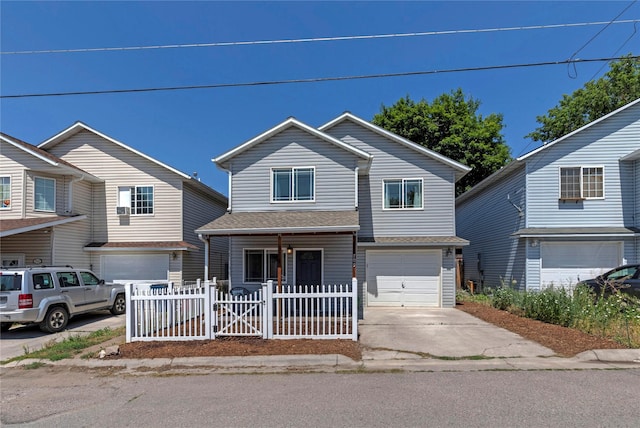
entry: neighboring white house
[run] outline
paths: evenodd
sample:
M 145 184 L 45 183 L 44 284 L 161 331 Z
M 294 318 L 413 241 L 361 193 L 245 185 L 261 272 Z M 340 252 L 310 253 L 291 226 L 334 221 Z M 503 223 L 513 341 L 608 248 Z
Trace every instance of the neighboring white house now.
M 291 118 L 213 160 L 217 166 L 228 172 L 230 193 L 228 213 L 199 228 L 198 233 L 209 236 L 231 236 L 229 256 L 230 286 L 253 289 L 269 279 L 277 281 L 280 266 L 282 283 L 296 285 L 347 284 L 356 276 L 360 285 L 361 306 L 416 306 L 451 307 L 455 305 L 455 248 L 468 243 L 455 235 L 455 183 L 469 171 L 467 167 L 350 114 L 346 113 L 317 129 Z
M 582 279 L 588 279 L 620 264 L 640 262 L 640 99 L 516 159 L 456 199 L 458 234 L 472 243 L 463 250 L 465 279 L 491 287 L 506 283 L 521 289 L 536 290 L 552 285 L 570 287 Z
M 2 151 L 0 155 L 0 190 L 3 200 L 0 210 L 0 239 L 3 266 L 46 265 L 68 265 L 92 269 L 105 280 L 193 280 L 204 277 L 205 245 L 194 231 L 198 226 L 223 214 L 228 203 L 225 197 L 192 177 L 150 157 L 81 123 L 77 122 L 36 147 L 2 133 Z M 219 239 L 208 244 L 210 269 L 209 278 L 226 276 L 227 239 Z

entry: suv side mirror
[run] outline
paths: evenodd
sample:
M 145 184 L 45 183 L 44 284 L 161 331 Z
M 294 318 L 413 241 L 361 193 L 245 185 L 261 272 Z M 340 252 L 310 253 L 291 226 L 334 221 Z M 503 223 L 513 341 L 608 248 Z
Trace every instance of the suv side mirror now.
M 101 279 L 98 281 L 98 285 L 103 285 L 105 284 L 105 280 L 103 279 Z

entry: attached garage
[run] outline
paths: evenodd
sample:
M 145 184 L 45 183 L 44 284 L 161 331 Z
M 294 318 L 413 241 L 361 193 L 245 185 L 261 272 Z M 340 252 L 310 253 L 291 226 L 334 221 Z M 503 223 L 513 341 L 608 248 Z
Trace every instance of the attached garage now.
M 621 264 L 623 247 L 622 241 L 577 241 L 573 242 L 540 242 L 541 260 L 541 281 L 542 287 L 557 286 L 572 287 L 580 280 L 589 279 Z
M 442 255 L 441 250 L 367 250 L 366 258 L 367 306 L 386 306 L 397 307 L 410 306 L 441 307 L 441 285 Z
M 107 281 L 119 280 L 146 281 L 167 280 L 169 268 L 170 259 L 168 254 L 122 254 L 118 255 L 101 255 L 101 270 L 103 278 Z

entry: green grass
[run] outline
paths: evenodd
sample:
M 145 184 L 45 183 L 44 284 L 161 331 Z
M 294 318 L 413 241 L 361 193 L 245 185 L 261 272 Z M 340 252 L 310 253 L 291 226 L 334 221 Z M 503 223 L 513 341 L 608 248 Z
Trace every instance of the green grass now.
M 25 354 L 20 356 L 4 360 L 0 364 L 6 364 L 10 362 L 28 359 L 36 359 L 56 361 L 73 357 L 89 347 L 100 344 L 113 338 L 123 335 L 125 332 L 125 327 L 121 327 L 116 329 L 106 328 L 93 332 L 85 336 L 77 335 L 66 338 L 60 342 L 51 342 L 44 345 L 40 350 L 32 351 L 25 347 Z

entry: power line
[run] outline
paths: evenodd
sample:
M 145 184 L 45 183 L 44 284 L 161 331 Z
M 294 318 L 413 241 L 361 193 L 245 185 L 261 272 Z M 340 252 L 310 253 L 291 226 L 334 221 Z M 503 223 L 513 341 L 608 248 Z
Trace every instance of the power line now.
M 442 35 L 466 34 L 500 32 L 580 27 L 598 25 L 605 25 L 635 23 L 640 21 L 636 19 L 631 19 L 612 22 L 608 21 L 525 26 L 478 29 L 449 30 L 439 31 L 382 34 L 326 37 L 270 40 L 242 41 L 160 45 L 90 48 L 12 51 L 0 52 L 0 55 L 49 54 L 64 53 L 72 53 L 114 51 L 123 51 L 189 48 L 204 47 L 220 47 L 237 46 L 283 44 L 319 42 L 327 42 L 353 40 L 381 39 L 390 38 L 415 37 Z
M 435 70 L 361 75 L 311 78 L 237 83 L 227 83 L 203 85 L 197 85 L 127 89 L 121 89 L 65 92 L 0 95 L 0 99 L 9 99 L 43 97 L 88 95 L 153 92 L 204 89 L 213 89 L 239 87 L 266 86 L 276 85 L 325 82 L 369 79 L 437 74 L 494 70 L 545 66 L 567 64 L 571 62 L 580 63 L 609 61 L 622 59 L 622 57 L 609 57 L 605 58 L 582 59 L 514 64 Z

